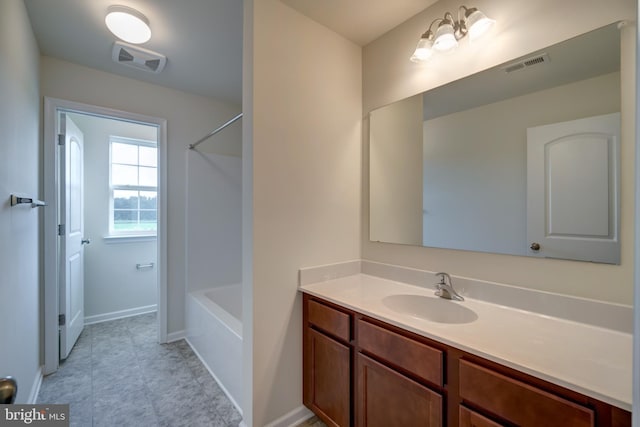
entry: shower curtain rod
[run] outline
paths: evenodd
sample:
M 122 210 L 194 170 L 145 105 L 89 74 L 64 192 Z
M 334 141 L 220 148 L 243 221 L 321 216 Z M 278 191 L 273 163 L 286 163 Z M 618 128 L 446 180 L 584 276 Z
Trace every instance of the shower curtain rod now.
M 207 135 L 196 142 L 188 146 L 189 149 L 194 149 L 200 144 L 209 138 L 215 135 L 233 123 L 243 117 L 243 113 L 239 113 L 239 114 L 222 125 Z

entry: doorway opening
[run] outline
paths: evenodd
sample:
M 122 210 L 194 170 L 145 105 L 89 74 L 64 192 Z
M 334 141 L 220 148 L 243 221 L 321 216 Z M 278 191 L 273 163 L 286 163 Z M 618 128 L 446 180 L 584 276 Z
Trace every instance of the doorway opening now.
M 166 342 L 166 207 L 166 121 L 162 119 L 45 97 L 45 121 L 44 138 L 45 160 L 45 198 L 50 205 L 45 214 L 45 241 L 44 332 L 45 374 L 55 372 L 61 360 L 68 356 L 84 325 L 157 311 L 158 342 Z

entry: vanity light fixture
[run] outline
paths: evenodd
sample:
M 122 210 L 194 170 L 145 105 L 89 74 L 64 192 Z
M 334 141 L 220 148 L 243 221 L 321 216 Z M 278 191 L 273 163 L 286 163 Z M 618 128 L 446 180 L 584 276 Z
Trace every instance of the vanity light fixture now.
M 147 18 L 141 13 L 136 10 L 126 6 L 116 5 L 111 5 L 107 10 L 107 14 L 105 18 L 105 23 L 108 29 L 117 37 L 126 42 L 134 44 L 141 44 L 147 42 L 151 37 L 151 32 Z
M 426 32 L 422 34 L 414 52 L 410 60 L 418 63 L 426 60 L 432 56 L 434 50 L 441 52 L 447 52 L 456 48 L 459 40 L 468 35 L 471 40 L 475 40 L 486 32 L 496 22 L 489 18 L 482 12 L 476 8 L 469 8 L 463 5 L 458 8 L 458 18 L 456 21 L 450 11 L 445 13 L 443 18 L 438 18 L 431 22 Z M 434 33 L 432 29 L 437 22 L 438 25 Z

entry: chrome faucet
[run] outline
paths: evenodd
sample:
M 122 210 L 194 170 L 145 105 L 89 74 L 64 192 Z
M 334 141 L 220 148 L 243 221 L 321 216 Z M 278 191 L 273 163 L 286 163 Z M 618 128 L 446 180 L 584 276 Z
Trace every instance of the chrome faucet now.
M 451 278 L 449 274 L 444 272 L 440 272 L 435 275 L 440 277 L 440 282 L 436 283 L 435 286 L 436 290 L 435 295 L 448 300 L 464 301 L 464 298 L 456 292 L 453 286 Z M 448 284 L 446 283 L 448 278 Z

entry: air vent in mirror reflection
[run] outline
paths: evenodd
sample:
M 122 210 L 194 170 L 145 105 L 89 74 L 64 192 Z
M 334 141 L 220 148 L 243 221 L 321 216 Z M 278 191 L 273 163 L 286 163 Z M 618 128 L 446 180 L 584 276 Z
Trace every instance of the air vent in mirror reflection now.
M 507 73 L 509 73 L 521 70 L 542 64 L 546 64 L 550 62 L 549 55 L 546 53 L 544 53 L 511 63 L 503 67 L 503 70 Z

